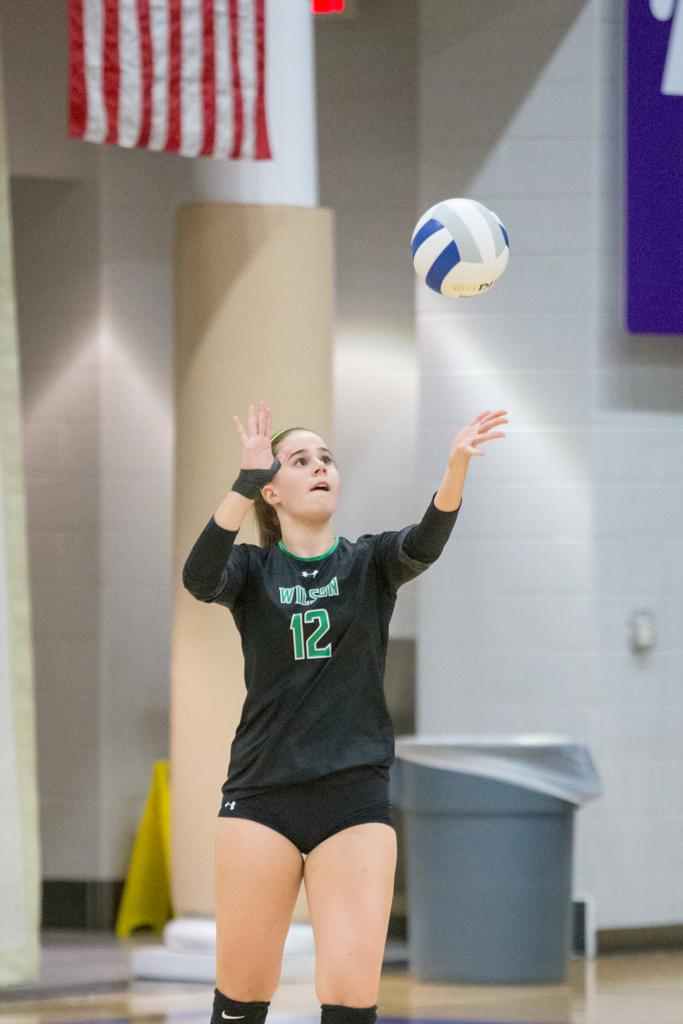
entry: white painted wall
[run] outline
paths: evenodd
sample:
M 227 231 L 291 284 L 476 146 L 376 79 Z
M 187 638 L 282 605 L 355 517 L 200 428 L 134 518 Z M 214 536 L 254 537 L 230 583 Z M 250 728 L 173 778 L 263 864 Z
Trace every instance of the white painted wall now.
M 509 410 L 508 438 L 488 444 L 484 459 L 473 459 L 454 542 L 421 583 L 418 612 L 418 728 L 426 733 L 560 733 L 587 743 L 602 775 L 605 797 L 578 812 L 574 887 L 594 894 L 598 928 L 669 924 L 683 920 L 683 788 L 680 753 L 683 730 L 681 615 L 683 524 L 680 515 L 683 346 L 680 338 L 631 337 L 623 328 L 624 5 L 615 0 L 528 0 L 507 4 L 484 0 L 475 6 L 432 0 L 420 6 L 419 111 L 419 185 L 421 209 L 448 195 L 472 195 L 495 210 L 507 226 L 511 242 L 510 267 L 491 291 L 469 302 L 447 301 L 416 285 L 420 374 L 419 479 L 436 479 L 455 427 L 485 408 Z M 652 609 L 658 625 L 658 645 L 646 655 L 631 653 L 627 621 L 638 608 Z

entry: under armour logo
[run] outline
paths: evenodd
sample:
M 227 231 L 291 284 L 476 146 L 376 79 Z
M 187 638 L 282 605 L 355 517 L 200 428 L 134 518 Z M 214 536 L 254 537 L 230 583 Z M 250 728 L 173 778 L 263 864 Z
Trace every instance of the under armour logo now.
M 319 571 L 318 569 L 309 572 L 305 571 L 302 571 L 302 576 L 307 577 L 311 576 L 315 577 Z
M 226 802 L 223 807 L 230 807 L 231 810 L 233 810 L 237 801 L 234 800 L 230 802 Z

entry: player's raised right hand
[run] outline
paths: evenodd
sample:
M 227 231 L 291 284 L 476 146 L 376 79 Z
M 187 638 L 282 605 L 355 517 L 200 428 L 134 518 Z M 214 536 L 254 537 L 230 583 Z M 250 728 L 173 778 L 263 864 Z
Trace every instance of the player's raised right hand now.
M 274 463 L 274 458 L 270 439 L 272 435 L 272 413 L 270 408 L 262 399 L 257 409 L 253 404 L 249 406 L 248 423 L 248 432 L 245 433 L 238 416 L 234 415 L 233 419 L 242 444 L 242 454 L 241 469 L 259 469 L 270 470 Z M 282 465 L 292 450 L 291 446 L 280 449 L 277 458 Z

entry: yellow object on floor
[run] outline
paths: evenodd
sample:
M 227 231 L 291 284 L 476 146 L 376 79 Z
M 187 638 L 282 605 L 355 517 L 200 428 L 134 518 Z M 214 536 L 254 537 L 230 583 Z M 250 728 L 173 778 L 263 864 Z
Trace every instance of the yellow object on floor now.
M 148 796 L 133 847 L 116 922 L 116 935 L 121 938 L 129 936 L 134 929 L 145 927 L 161 932 L 166 922 L 173 917 L 171 901 L 170 866 L 170 808 L 169 761 L 156 761 L 154 765 Z

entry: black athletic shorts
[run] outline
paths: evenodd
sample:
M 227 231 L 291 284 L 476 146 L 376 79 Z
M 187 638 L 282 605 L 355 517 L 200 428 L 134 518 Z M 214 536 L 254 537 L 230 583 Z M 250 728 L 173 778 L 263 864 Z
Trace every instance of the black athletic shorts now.
M 231 794 L 228 782 L 224 782 L 219 817 L 239 817 L 257 821 L 285 835 L 303 854 L 307 854 L 317 845 L 332 835 L 350 826 L 367 822 L 383 822 L 395 828 L 389 796 L 389 769 L 383 766 L 370 765 L 348 768 L 305 782 L 272 787 L 266 792 L 251 796 L 241 796 L 237 793 Z

